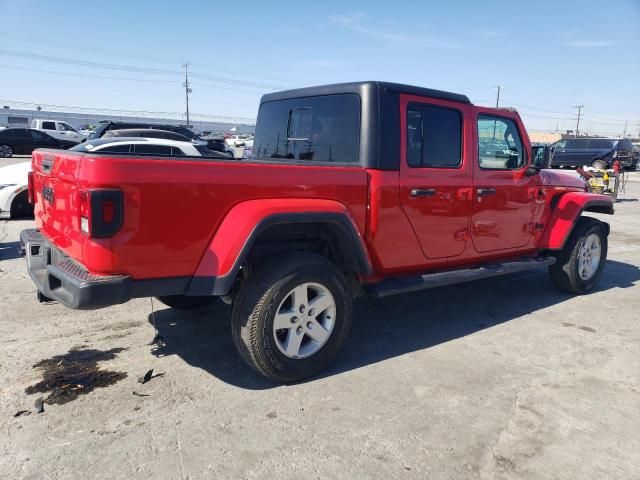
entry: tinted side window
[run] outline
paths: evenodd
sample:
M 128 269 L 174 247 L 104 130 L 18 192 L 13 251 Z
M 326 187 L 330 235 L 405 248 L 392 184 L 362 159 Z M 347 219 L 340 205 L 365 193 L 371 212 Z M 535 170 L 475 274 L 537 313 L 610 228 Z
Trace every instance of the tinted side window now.
M 30 130 L 28 131 L 31 137 L 35 140 L 44 141 L 50 138 L 50 137 L 43 133 L 37 130 Z
M 174 156 L 184 156 L 186 155 L 183 150 L 177 147 L 171 147 L 171 154 Z
M 567 139 L 566 142 L 565 149 L 572 150 L 588 149 L 588 141 L 584 139 Z
M 98 150 L 99 152 L 104 153 L 129 153 L 131 145 L 127 144 L 118 144 L 120 145 L 115 145 L 103 148 L 103 149 Z
M 42 122 L 42 128 L 45 130 L 56 130 L 55 122 L 51 122 L 45 121 L 46 122 Z
M 283 161 L 312 161 L 346 163 L 357 163 L 359 159 L 360 125 L 360 97 L 354 94 L 343 94 L 339 95 L 320 96 L 269 102 L 262 104 L 258 114 L 257 127 L 254 142 L 253 158 L 262 159 L 279 159 Z
M 170 156 L 172 153 L 172 147 L 167 145 L 139 144 L 134 145 L 134 150 L 135 154 L 148 155 L 165 155 Z
M 614 142 L 610 140 L 602 139 L 592 139 L 588 141 L 588 148 L 591 149 L 613 149 L 614 147 Z
M 453 109 L 431 106 L 413 104 L 408 106 L 407 115 L 407 162 L 410 167 L 457 167 L 461 165 L 461 156 L 462 122 L 460 112 Z
M 486 169 L 498 169 L 502 170 L 511 169 L 517 169 L 523 167 L 525 163 L 525 157 L 521 140 L 515 123 L 509 119 L 487 115 L 480 115 L 478 118 L 478 133 L 479 163 L 481 168 Z

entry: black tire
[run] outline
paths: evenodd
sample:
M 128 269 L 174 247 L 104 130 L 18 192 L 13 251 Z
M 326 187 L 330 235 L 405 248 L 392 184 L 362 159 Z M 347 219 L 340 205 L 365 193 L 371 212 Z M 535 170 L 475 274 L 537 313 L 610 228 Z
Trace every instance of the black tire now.
M 604 160 L 600 159 L 597 159 L 592 162 L 592 166 L 593 168 L 602 169 L 606 169 L 607 165 L 607 164 Z
M 10 213 L 10 218 L 14 219 L 21 218 L 33 218 L 34 212 L 34 206 L 28 202 L 28 193 L 25 189 L 25 191 L 19 193 L 13 200 L 11 204 Z
M 0 158 L 10 158 L 14 154 L 14 150 L 13 149 L 10 145 L 4 144 L 0 144 Z
M 563 249 L 555 254 L 557 260 L 555 264 L 549 268 L 549 274 L 555 286 L 562 291 L 575 294 L 584 294 L 592 290 L 599 280 L 606 262 L 608 245 L 605 225 L 596 219 L 588 217 L 580 217 Z M 578 266 L 580 248 L 585 238 L 593 233 L 597 234 L 600 240 L 600 260 L 595 273 L 589 279 L 585 280 L 579 275 Z
M 234 344 L 241 356 L 253 369 L 271 379 L 281 382 L 293 382 L 312 376 L 325 368 L 332 362 L 343 345 L 351 329 L 353 302 L 352 293 L 344 276 L 331 261 L 321 256 L 304 252 L 298 252 L 277 257 L 257 268 L 254 274 L 242 284 L 233 304 L 232 317 L 232 332 Z M 274 317 L 279 306 L 296 286 L 310 282 L 320 285 L 331 293 L 335 302 L 335 317 L 332 331 L 323 346 L 316 353 L 304 358 L 289 358 L 277 346 L 273 328 Z
M 156 298 L 169 307 L 181 310 L 192 310 L 207 307 L 216 300 L 216 296 L 195 296 L 173 295 L 171 296 L 160 296 Z

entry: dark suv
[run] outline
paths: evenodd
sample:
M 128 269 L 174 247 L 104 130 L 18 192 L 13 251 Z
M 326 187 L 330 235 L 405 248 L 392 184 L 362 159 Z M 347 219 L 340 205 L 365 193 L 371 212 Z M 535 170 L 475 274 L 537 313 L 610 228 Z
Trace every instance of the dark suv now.
M 193 142 L 206 147 L 214 151 L 219 151 L 224 153 L 226 149 L 221 139 L 204 139 L 190 129 L 183 126 L 179 126 L 167 124 L 159 124 L 136 122 L 100 121 L 95 130 L 89 135 L 88 140 L 91 140 L 103 137 L 106 132 L 114 130 L 149 129 L 166 131 L 178 134 Z
M 592 166 L 596 168 L 611 168 L 614 160 L 619 160 L 622 167 L 632 167 L 633 162 L 632 157 L 632 152 L 633 148 L 630 140 L 624 139 L 590 138 L 575 138 L 561 140 L 552 145 L 552 154 L 551 167 L 569 166 L 568 167 Z

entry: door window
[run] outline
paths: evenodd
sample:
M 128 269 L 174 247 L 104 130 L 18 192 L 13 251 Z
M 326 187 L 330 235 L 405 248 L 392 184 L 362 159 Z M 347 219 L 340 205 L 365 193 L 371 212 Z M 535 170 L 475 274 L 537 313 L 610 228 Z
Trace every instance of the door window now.
M 34 140 L 41 141 L 45 141 L 50 138 L 45 134 L 36 130 L 28 130 L 28 131 L 30 135 Z
M 130 145 L 128 144 L 116 144 L 118 145 L 114 145 L 97 150 L 103 153 L 129 153 L 130 151 Z
M 482 169 L 510 170 L 522 168 L 526 162 L 522 142 L 517 127 L 513 121 L 505 118 L 487 115 L 480 115 L 478 118 L 478 148 L 479 164 Z
M 415 104 L 410 104 L 407 111 L 407 162 L 410 167 L 454 168 L 461 166 L 462 121 L 460 112 L 453 109 Z
M 55 122 L 49 121 L 44 121 L 46 122 L 42 122 L 42 128 L 45 130 L 56 130 Z
M 67 124 L 63 122 L 58 122 L 59 130 L 64 131 L 72 132 L 76 132 L 76 130 L 74 128 Z
M 172 153 L 172 147 L 167 145 L 140 144 L 134 145 L 135 154 L 142 155 L 165 155 L 170 156 Z

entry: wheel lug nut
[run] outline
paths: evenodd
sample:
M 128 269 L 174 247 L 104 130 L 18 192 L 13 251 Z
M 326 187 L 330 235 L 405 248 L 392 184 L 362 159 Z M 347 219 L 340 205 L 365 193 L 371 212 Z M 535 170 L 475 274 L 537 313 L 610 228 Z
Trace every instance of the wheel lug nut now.
M 305 307 L 304 305 L 300 305 L 299 309 L 300 313 L 304 313 L 305 311 Z
M 314 314 L 314 309 L 310 309 L 308 312 L 309 317 L 310 316 L 313 316 Z
M 290 319 L 290 320 L 292 324 L 294 324 L 298 322 L 298 317 L 295 316 Z
M 308 322 L 307 324 L 307 328 L 310 329 L 312 329 L 312 322 Z
M 302 326 L 298 326 L 296 330 L 296 332 L 298 335 L 301 334 L 303 329 Z

